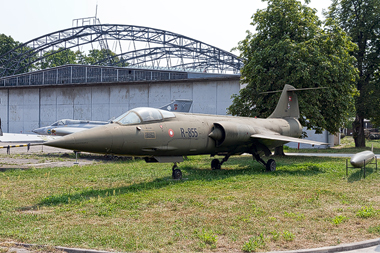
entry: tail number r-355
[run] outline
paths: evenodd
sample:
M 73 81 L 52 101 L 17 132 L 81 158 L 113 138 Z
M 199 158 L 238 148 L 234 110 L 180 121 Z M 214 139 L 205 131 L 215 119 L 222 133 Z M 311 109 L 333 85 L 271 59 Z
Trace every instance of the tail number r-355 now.
M 198 135 L 197 128 L 187 128 L 187 130 L 186 132 L 184 128 L 180 128 L 181 136 L 183 138 L 194 138 L 198 137 Z

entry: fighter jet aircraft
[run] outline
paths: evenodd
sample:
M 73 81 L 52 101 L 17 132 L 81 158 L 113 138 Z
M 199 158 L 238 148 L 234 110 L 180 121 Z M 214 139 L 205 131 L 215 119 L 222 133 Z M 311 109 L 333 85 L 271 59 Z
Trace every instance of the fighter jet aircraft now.
M 109 121 L 95 121 L 81 120 L 65 119 L 61 119 L 54 123 L 49 126 L 42 127 L 32 130 L 35 133 L 41 135 L 49 135 L 62 136 L 78 132 L 98 126 L 103 125 L 109 124 L 111 120 Z M 168 111 L 185 112 L 189 112 L 192 104 L 192 100 L 178 99 L 170 103 L 159 108 Z
M 176 164 L 183 161 L 183 156 L 209 154 L 213 157 L 217 155 L 225 157 L 221 160 L 213 159 L 211 163 L 211 169 L 220 169 L 222 164 L 227 161 L 231 155 L 238 155 L 244 153 L 249 153 L 269 171 L 276 170 L 276 162 L 271 158 L 266 162 L 260 157 L 264 154 L 267 156 L 271 155 L 271 149 L 289 142 L 295 142 L 316 145 L 328 145 L 328 144 L 299 138 L 302 132 L 302 126 L 298 120 L 299 116 L 298 102 L 294 87 L 290 85 L 285 85 L 276 108 L 272 114 L 266 119 L 198 114 L 192 114 L 176 113 L 153 108 L 142 107 L 133 109 L 116 118 L 112 123 L 68 135 L 58 139 L 44 143 L 45 145 L 79 151 L 108 154 L 144 157 L 146 162 L 159 162 L 174 163 L 172 170 L 172 179 L 182 179 L 182 173 Z

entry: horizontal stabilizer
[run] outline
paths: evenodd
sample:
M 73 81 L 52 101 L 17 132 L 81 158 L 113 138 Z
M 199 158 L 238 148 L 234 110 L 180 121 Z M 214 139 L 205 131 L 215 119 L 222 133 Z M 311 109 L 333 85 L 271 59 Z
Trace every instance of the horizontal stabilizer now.
M 301 91 L 310 90 L 325 89 L 329 87 L 316 87 L 314 88 L 300 88 L 296 89 L 298 88 L 289 89 L 286 91 Z M 262 92 L 259 94 L 268 94 L 282 92 L 282 90 L 276 90 L 278 91 L 272 91 Z
M 169 111 L 182 112 L 188 113 L 190 110 L 193 100 L 183 99 L 177 99 L 172 102 L 159 108 L 160 109 Z
M 288 142 L 293 142 L 306 144 L 315 145 L 329 145 L 329 143 L 324 143 L 316 141 L 303 139 L 291 137 L 280 135 L 259 134 L 253 134 L 255 135 L 251 135 L 251 138 L 269 140 L 274 140 Z

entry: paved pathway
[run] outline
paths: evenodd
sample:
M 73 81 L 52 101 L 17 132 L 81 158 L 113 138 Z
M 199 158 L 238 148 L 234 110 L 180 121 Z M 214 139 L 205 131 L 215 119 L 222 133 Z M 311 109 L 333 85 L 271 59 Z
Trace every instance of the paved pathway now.
M 290 156 L 312 156 L 329 157 L 351 157 L 355 154 L 349 154 L 331 153 L 285 153 L 285 155 Z M 376 157 L 380 157 L 380 154 L 375 154 Z
M 366 241 L 348 244 L 344 244 L 336 246 L 319 248 L 309 249 L 305 249 L 290 251 L 282 251 L 266 252 L 269 253 L 331 253 L 335 252 L 354 253 L 369 253 L 380 252 L 380 238 L 369 240 Z M 18 247 L 9 244 L 5 246 L 0 243 L 0 249 L 6 249 L 10 252 L 21 253 L 38 253 L 45 252 L 43 247 L 36 250 L 30 250 L 31 247 L 37 248 L 39 247 L 35 245 L 23 244 L 19 244 Z M 50 252 L 61 253 L 59 252 L 78 253 L 112 253 L 110 252 L 85 249 L 73 248 L 57 247 L 54 249 L 50 248 L 46 251 Z

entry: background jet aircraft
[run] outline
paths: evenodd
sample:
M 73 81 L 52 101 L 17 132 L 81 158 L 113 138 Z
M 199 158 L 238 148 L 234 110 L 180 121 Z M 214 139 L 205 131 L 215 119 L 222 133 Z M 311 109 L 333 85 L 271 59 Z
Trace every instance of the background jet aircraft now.
M 266 119 L 198 114 L 190 114 L 176 113 L 153 108 L 135 108 L 116 118 L 112 123 L 65 136 L 59 139 L 44 143 L 44 145 L 86 152 L 145 157 L 146 162 L 173 162 L 172 175 L 174 179 L 182 179 L 182 172 L 177 167 L 177 163 L 183 161 L 183 156 L 207 154 L 224 156 L 223 160 L 213 159 L 211 163 L 211 169 L 220 169 L 222 164 L 232 155 L 246 153 L 250 153 L 259 162 L 266 166 L 267 170 L 272 171 L 276 170 L 276 163 L 272 158 L 265 162 L 260 156 L 264 154 L 268 157 L 271 153 L 271 149 L 289 142 L 296 142 L 317 145 L 329 145 L 327 144 L 309 140 L 299 139 L 302 132 L 302 127 L 298 120 L 299 116 L 298 102 L 294 87 L 290 85 L 285 85 L 275 111 Z
M 109 124 L 111 121 L 95 121 L 81 120 L 65 119 L 61 119 L 48 126 L 43 127 L 32 130 L 35 133 L 41 135 L 49 135 L 62 136 L 78 132 L 98 126 L 103 125 Z M 192 100 L 178 99 L 170 103 L 159 108 L 163 110 L 181 112 L 189 112 L 192 104 Z
M 80 120 L 66 119 L 62 119 L 55 122 L 49 126 L 39 128 L 32 130 L 34 133 L 42 135 L 54 135 L 61 136 L 69 134 L 76 132 L 83 131 L 83 130 L 93 128 L 93 127 L 107 124 L 110 122 L 104 121 L 96 121 Z

